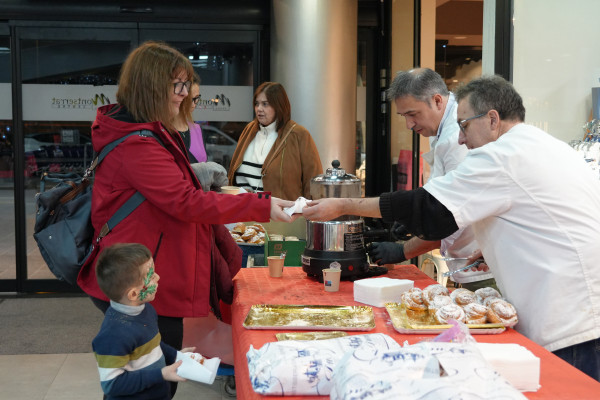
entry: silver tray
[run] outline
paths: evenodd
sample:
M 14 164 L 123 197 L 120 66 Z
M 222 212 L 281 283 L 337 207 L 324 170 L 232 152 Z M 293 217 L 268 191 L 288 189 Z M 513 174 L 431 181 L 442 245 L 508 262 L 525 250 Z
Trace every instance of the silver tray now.
M 305 330 L 333 330 L 356 331 L 368 331 L 375 328 L 374 314 L 372 308 L 367 306 L 339 306 L 317 305 L 262 305 L 252 305 L 242 326 L 248 329 L 282 329 Z
M 446 324 L 438 324 L 428 310 L 422 311 L 415 311 L 406 309 L 403 303 L 386 303 L 385 307 L 390 317 L 395 330 L 401 333 L 408 334 L 435 334 L 440 333 L 452 327 L 452 325 Z M 504 332 L 506 328 L 503 324 L 496 324 L 491 323 L 487 324 L 466 324 L 471 334 L 498 334 Z

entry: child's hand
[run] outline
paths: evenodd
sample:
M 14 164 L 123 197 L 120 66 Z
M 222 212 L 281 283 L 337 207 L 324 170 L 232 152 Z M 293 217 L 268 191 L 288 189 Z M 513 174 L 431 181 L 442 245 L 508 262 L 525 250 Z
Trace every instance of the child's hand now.
M 180 360 L 168 366 L 162 368 L 161 370 L 163 378 L 167 381 L 178 382 L 182 382 L 187 380 L 177 375 L 177 368 L 181 365 L 183 361 Z
M 194 351 L 196 347 L 188 347 L 184 348 L 180 350 L 182 353 L 193 352 L 194 352 Z

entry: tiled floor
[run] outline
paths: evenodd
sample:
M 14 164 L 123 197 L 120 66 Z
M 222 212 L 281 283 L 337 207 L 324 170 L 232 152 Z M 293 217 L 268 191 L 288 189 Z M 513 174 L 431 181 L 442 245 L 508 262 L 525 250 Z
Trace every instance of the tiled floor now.
M 92 353 L 81 353 L 77 354 L 4 355 L 0 355 L 0 400 L 79 400 L 102 399 L 102 392 L 100 388 L 97 367 Z M 209 385 L 188 381 L 179 384 L 174 400 L 229 400 L 236 397 L 228 395 L 224 388 L 226 377 L 217 376 L 213 385 Z

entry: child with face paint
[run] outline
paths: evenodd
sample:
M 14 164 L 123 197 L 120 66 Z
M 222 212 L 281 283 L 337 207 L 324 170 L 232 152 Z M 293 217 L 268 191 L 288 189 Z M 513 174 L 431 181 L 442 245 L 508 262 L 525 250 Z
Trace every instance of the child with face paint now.
M 122 399 L 133 398 L 171 399 L 170 382 L 186 381 L 177 374 L 177 368 L 181 365 L 181 361 L 176 361 L 178 351 L 162 341 L 158 328 L 156 311 L 150 303 L 156 294 L 160 277 L 155 272 L 152 254 L 144 245 L 133 243 L 118 243 L 104 249 L 98 259 L 96 269 L 97 280 L 100 287 L 110 300 L 110 307 L 106 310 L 105 317 L 98 334 L 92 343 L 99 370 L 102 389 L 107 399 L 117 398 Z M 185 348 L 182 352 L 194 351 L 194 348 Z

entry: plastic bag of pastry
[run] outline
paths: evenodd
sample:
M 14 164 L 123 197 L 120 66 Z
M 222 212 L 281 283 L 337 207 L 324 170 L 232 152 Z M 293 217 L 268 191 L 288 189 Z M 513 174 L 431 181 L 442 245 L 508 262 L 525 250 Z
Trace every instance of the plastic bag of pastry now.
M 477 342 L 475 340 L 469 332 L 469 328 L 464 324 L 455 320 L 447 320 L 447 323 L 453 326 L 441 333 L 432 340 L 434 342 L 444 342 L 463 343 L 472 344 Z
M 378 353 L 401 349 L 400 345 L 389 336 L 384 334 L 373 334 L 356 335 L 324 340 L 300 341 L 291 340 L 267 343 L 259 349 L 254 349 L 251 345 L 247 355 L 250 379 L 255 392 L 265 395 L 329 395 L 332 385 L 332 371 L 346 352 L 353 352 L 359 354 L 365 359 L 371 359 Z
M 488 364 L 474 344 L 464 343 L 424 342 L 395 351 L 381 352 L 368 359 L 355 352 L 346 354 L 333 371 L 333 385 L 330 395 L 330 399 L 357 399 L 384 400 L 401 399 L 405 400 L 446 399 L 526 399 L 523 395 L 513 387 Z

